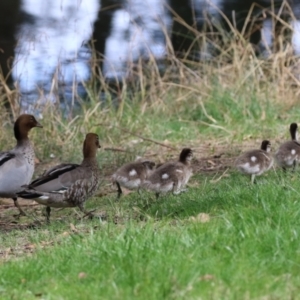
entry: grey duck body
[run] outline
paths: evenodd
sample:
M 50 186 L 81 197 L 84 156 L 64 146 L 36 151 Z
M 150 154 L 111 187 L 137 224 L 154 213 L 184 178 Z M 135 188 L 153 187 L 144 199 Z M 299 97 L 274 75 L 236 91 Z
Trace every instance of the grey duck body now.
M 261 145 L 261 149 L 252 150 L 245 152 L 238 157 L 235 162 L 236 169 L 242 173 L 247 174 L 251 176 L 251 182 L 254 183 L 255 177 L 262 174 L 270 169 L 273 165 L 273 158 L 270 152 L 270 141 L 264 140 Z
M 190 164 L 192 157 L 192 150 L 188 148 L 184 148 L 181 152 L 178 162 L 168 162 L 162 165 L 155 170 L 153 172 L 145 182 L 143 186 L 144 188 L 155 192 L 157 197 L 162 193 L 172 192 L 174 194 L 178 194 L 183 191 L 190 178 L 192 174 L 192 168 Z
M 13 198 L 15 205 L 19 210 L 21 215 L 25 215 L 25 212 L 20 207 L 17 201 L 17 193 L 23 189 L 22 186 L 29 183 L 33 175 L 35 167 L 35 155 L 33 146 L 28 137 L 28 132 L 34 127 L 42 127 L 32 115 L 23 114 L 19 116 L 14 125 L 14 132 L 17 144 L 12 150 L 0 153 L 0 197 L 5 198 Z
M 297 140 L 297 131 L 298 127 L 296 123 L 292 123 L 291 125 L 290 123 L 290 130 L 291 140 L 284 143 L 280 145 L 279 149 L 276 151 L 275 156 L 276 163 L 285 170 L 292 167 L 294 170 L 300 159 L 300 145 L 298 141 Z
M 118 198 L 120 198 L 122 191 L 121 186 L 122 186 L 130 190 L 135 190 L 136 188 L 139 192 L 140 187 L 144 184 L 144 181 L 152 174 L 155 163 L 149 160 L 145 159 L 140 160 L 125 164 L 118 169 L 112 176 L 112 182 L 117 185 L 118 189 Z
M 102 177 L 101 174 L 96 157 L 96 151 L 100 147 L 98 135 L 92 133 L 88 133 L 84 142 L 83 151 L 84 158 L 81 164 L 61 164 L 50 169 L 42 176 L 35 180 L 21 192 L 18 195 L 24 198 L 33 199 L 39 203 L 47 206 L 48 213 L 47 218 L 49 221 L 50 213 L 50 207 L 79 207 L 81 211 L 85 212 L 84 207 L 86 200 L 95 194 L 98 189 Z

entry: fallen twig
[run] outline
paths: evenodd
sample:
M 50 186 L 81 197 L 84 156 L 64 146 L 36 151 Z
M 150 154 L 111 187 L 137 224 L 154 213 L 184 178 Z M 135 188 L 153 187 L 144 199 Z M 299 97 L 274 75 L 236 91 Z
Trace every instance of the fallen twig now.
M 130 151 L 118 148 L 106 147 L 103 149 L 107 151 L 123 152 L 128 153 L 133 153 Z
M 152 139 L 144 137 L 138 134 L 136 134 L 128 130 L 115 125 L 113 126 L 119 129 L 119 130 L 123 132 L 128 133 L 133 136 L 137 137 L 145 141 L 148 141 L 154 143 L 163 147 L 165 147 L 174 150 L 178 150 L 177 148 L 167 145 L 161 142 L 156 141 Z M 98 126 L 103 126 L 110 127 L 111 125 L 106 124 L 102 123 L 99 123 Z

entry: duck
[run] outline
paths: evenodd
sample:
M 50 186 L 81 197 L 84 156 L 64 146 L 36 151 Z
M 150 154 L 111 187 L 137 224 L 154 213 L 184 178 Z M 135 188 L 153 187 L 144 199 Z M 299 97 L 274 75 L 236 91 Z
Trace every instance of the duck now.
M 28 136 L 30 130 L 35 127 L 43 128 L 33 115 L 27 114 L 21 114 L 14 123 L 14 136 L 17 142 L 16 146 L 12 149 L 8 151 L 0 152 L 0 198 L 12 198 L 15 206 L 19 211 L 19 216 L 25 216 L 26 214 L 21 208 L 18 202 L 17 195 L 18 192 L 22 191 L 22 186 L 27 184 L 31 181 L 35 167 L 35 155 L 33 146 Z
M 137 189 L 138 193 L 140 193 L 140 189 L 144 182 L 147 177 L 152 173 L 155 166 L 155 162 L 145 159 L 138 158 L 136 161 L 128 163 L 122 166 L 113 174 L 111 178 L 113 183 L 117 185 L 118 191 L 117 199 L 121 198 L 122 192 L 121 186 L 122 186 L 130 190 L 134 190 Z
M 18 193 L 19 196 L 26 199 L 32 199 L 41 204 L 47 206 L 46 211 L 46 218 L 47 222 L 50 222 L 51 207 L 61 208 L 68 207 L 77 207 L 84 213 L 91 215 L 90 213 L 86 213 L 84 206 L 86 200 L 94 195 L 97 191 L 101 181 L 101 174 L 96 157 L 98 148 L 101 148 L 98 135 L 94 133 L 88 133 L 85 138 L 83 145 L 83 159 L 81 164 L 65 163 L 55 166 L 51 168 L 24 188 L 22 192 Z
M 183 148 L 179 156 L 179 160 L 175 162 L 169 162 L 165 163 L 157 168 L 152 173 L 145 181 L 142 188 L 155 192 L 157 199 L 161 193 L 166 193 L 171 192 L 176 195 L 184 191 L 186 191 L 185 187 L 189 180 L 192 175 L 191 161 L 193 157 L 193 151 L 189 148 Z
M 300 159 L 300 144 L 297 140 L 298 129 L 298 125 L 295 123 L 291 123 L 290 126 L 290 130 L 291 140 L 284 143 L 280 145 L 279 149 L 276 151 L 275 156 L 275 160 L 279 167 L 280 166 L 285 172 L 287 168 L 293 168 L 294 171 L 296 169 L 295 168 Z
M 235 167 L 236 165 L 237 170 L 244 174 L 250 175 L 252 185 L 255 181 L 255 176 L 258 176 L 269 170 L 273 165 L 273 158 L 270 152 L 271 150 L 271 143 L 267 140 L 263 140 L 260 149 L 252 150 L 245 152 L 238 157 L 235 162 Z

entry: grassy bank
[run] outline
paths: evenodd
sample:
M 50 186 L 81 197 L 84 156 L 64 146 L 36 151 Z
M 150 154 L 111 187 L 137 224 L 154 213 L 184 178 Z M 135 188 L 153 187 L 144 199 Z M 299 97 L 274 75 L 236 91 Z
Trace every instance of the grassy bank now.
M 103 207 L 111 205 L 111 214 L 106 221 L 92 220 L 77 221 L 74 216 L 69 216 L 48 226 L 1 234 L 1 244 L 12 248 L 17 238 L 26 236 L 26 247 L 32 249 L 34 254 L 23 254 L 18 258 L 2 263 L 0 270 L 0 294 L 2 299 L 31 299 L 38 297 L 46 299 L 158 299 L 299 299 L 299 233 L 300 227 L 299 174 L 284 175 L 279 172 L 272 172 L 260 178 L 256 186 L 250 186 L 248 178 L 233 173 L 216 184 L 212 176 L 199 175 L 194 178 L 189 192 L 178 196 L 166 196 L 155 203 L 153 195 L 144 194 L 142 199 L 135 193 L 128 195 L 119 203 L 109 204 L 112 198 L 94 199 L 88 203 L 88 207 Z
M 99 102 L 99 87 L 91 82 L 89 88 L 89 102 L 83 103 L 80 113 L 74 113 L 67 116 L 54 108 L 47 109 L 41 122 L 44 126 L 43 130 L 33 129 L 30 134 L 34 143 L 38 160 L 36 176 L 51 165 L 62 162 L 80 162 L 82 155 L 82 141 L 87 132 L 99 133 L 102 148 L 98 156 L 104 179 L 98 195 L 87 202 L 87 209 L 95 209 L 100 217 L 93 220 L 83 219 L 76 209 L 53 210 L 51 225 L 45 225 L 40 206 L 26 207 L 29 216 L 18 221 L 13 218 L 14 209 L 10 207 L 1 208 L 0 239 L 0 299 L 267 299 L 299 299 L 299 250 L 300 172 L 282 174 L 278 168 L 259 178 L 256 186 L 250 186 L 249 179 L 224 166 L 220 172 L 206 172 L 204 165 L 214 166 L 219 156 L 229 158 L 239 154 L 242 149 L 258 148 L 262 139 L 270 139 L 274 149 L 284 140 L 289 139 L 288 130 L 290 122 L 297 122 L 300 111 L 296 58 L 290 56 L 288 51 L 279 53 L 266 60 L 256 58 L 248 44 L 231 46 L 215 60 L 203 63 L 181 62 L 172 57 L 169 68 L 162 74 L 152 67 L 153 74 L 144 75 L 143 65 L 133 77 L 139 88 L 123 86 L 117 107 L 109 98 L 105 104 Z M 117 167 L 139 155 L 145 155 L 158 163 L 177 156 L 182 147 L 193 147 L 197 163 L 204 161 L 196 170 L 187 193 L 176 196 L 168 195 L 156 201 L 150 193 L 125 195 L 118 203 L 109 182 L 109 176 Z M 12 137 L 12 123 L 9 115 L 3 108 L 0 113 L 3 130 L 0 139 L 0 149 L 10 149 L 16 143 Z M 8 92 L 0 99 L 8 98 L 14 109 L 12 94 Z M 104 78 L 95 78 L 102 83 Z M 228 63 L 228 52 L 231 58 Z

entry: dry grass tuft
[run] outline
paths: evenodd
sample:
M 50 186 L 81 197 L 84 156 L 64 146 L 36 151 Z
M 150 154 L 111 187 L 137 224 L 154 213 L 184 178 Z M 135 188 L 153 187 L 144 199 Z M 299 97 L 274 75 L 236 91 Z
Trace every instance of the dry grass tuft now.
M 106 152 L 104 159 L 120 163 L 120 155 L 126 160 L 135 156 L 138 151 L 140 155 L 150 151 L 160 151 L 162 146 L 155 142 L 177 149 L 193 141 L 209 140 L 212 144 L 220 142 L 225 145 L 230 145 L 234 141 L 260 139 L 265 136 L 275 137 L 280 125 L 280 136 L 284 136 L 291 117 L 296 117 L 299 107 L 298 102 L 300 87 L 299 73 L 300 69 L 299 60 L 292 52 L 291 45 L 282 39 L 276 44 L 279 51 L 270 55 L 267 59 L 256 56 L 254 47 L 244 37 L 254 24 L 253 18 L 248 17 L 248 27 L 243 28 L 242 33 L 237 31 L 235 25 L 226 20 L 232 32 L 226 33 L 221 29 L 214 35 L 193 30 L 195 41 L 189 52 L 180 59 L 176 58 L 167 37 L 169 56 L 163 61 L 157 61 L 151 56 L 147 62 L 140 60 L 133 65 L 126 81 L 107 82 L 99 70 L 99 59 L 94 55 L 93 75 L 89 82 L 85 83 L 88 94 L 87 99 L 80 100 L 80 109 L 75 108 L 65 112 L 58 107 L 48 106 L 38 108 L 43 114 L 42 123 L 46 125 L 42 131 L 33 130 L 31 135 L 36 145 L 38 157 L 43 161 L 49 163 L 53 156 L 59 160 L 78 160 L 81 156 L 81 144 L 84 136 L 89 130 L 99 134 Z M 1 103 L 6 102 L 10 109 L 2 109 L 0 114 L 3 132 L 0 138 L 0 148 L 13 146 L 14 142 L 11 138 L 12 128 L 11 113 L 14 120 L 19 113 L 18 91 L 9 88 L 4 77 L 0 75 Z M 188 58 L 204 45 L 208 45 L 218 53 L 215 57 L 201 61 L 193 61 Z M 280 22 L 284 28 L 290 29 L 289 24 L 280 19 L 281 15 L 267 12 Z

